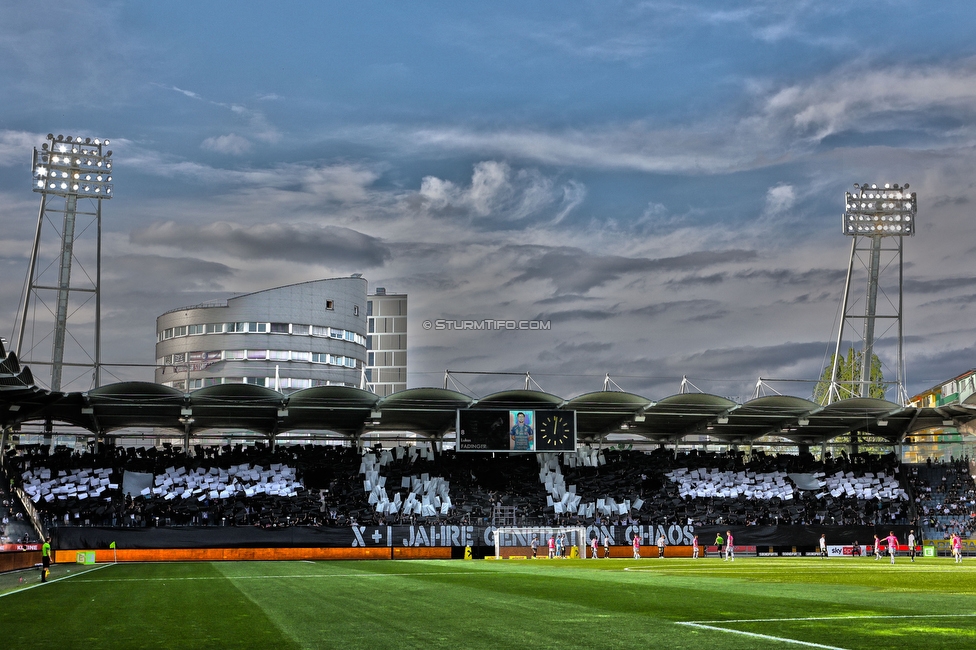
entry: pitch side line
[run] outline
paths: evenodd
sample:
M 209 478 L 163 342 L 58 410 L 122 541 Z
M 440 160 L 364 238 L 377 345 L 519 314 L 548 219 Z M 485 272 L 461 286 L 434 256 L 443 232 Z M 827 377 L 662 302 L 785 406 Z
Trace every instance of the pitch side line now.
M 664 569 L 673 573 L 713 573 L 718 570 L 726 569 L 730 572 L 746 573 L 755 569 L 746 564 L 741 565 L 747 567 L 739 571 L 739 564 L 733 565 L 726 563 L 720 566 L 713 564 L 694 566 L 676 564 L 660 564 L 626 567 L 621 570 L 636 572 L 652 572 Z M 910 565 L 892 570 L 902 573 L 908 572 L 917 574 L 936 573 L 943 574 L 962 570 L 963 569 L 937 566 L 914 566 Z M 818 574 L 837 573 L 848 573 L 852 570 L 860 570 L 865 571 L 880 570 L 879 566 L 890 566 L 887 562 L 882 565 L 850 566 L 821 566 L 816 568 Z M 806 569 L 813 569 L 811 565 L 802 567 Z
M 73 575 L 68 575 L 44 582 L 37 582 L 25 587 L 19 588 L 6 593 L 0 594 L 0 598 L 14 594 L 18 594 L 31 589 L 44 586 L 75 577 L 111 566 L 113 564 L 104 564 L 77 573 Z M 96 582 L 89 580 L 78 580 L 75 582 Z
M 901 615 L 849 615 L 814 617 L 772 618 L 758 619 L 739 619 L 694 621 L 680 624 L 711 624 L 740 623 L 787 622 L 842 620 L 894 619 L 946 618 L 969 618 L 976 617 L 976 613 L 968 613 L 966 614 L 923 614 Z
M 771 640 L 787 643 L 830 650 L 844 650 L 842 648 L 787 638 L 726 628 L 711 624 L 760 623 L 779 622 L 827 621 L 834 620 L 872 620 L 954 618 L 974 618 L 976 614 L 920 614 L 918 615 L 860 615 L 840 616 L 772 618 L 758 619 L 737 619 L 687 622 L 675 622 L 679 625 Z
M 722 632 L 763 639 L 766 640 L 817 648 L 828 650 L 845 650 L 844 648 L 803 641 L 794 639 L 731 629 L 691 622 L 677 622 L 677 624 L 696 628 Z

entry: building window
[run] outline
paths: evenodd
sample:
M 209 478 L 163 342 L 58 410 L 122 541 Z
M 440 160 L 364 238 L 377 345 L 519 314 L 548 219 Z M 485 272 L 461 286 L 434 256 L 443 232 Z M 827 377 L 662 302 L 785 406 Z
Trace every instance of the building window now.
M 334 301 L 332 300 L 327 300 L 326 303 L 326 309 L 329 310 L 334 310 Z
M 287 334 L 290 332 L 289 323 L 276 323 L 272 322 L 270 325 L 270 333 Z
M 205 333 L 205 326 L 202 324 L 198 324 L 196 325 L 189 325 L 187 329 L 189 335 L 197 335 Z
M 354 316 L 359 316 L 359 307 L 358 305 L 354 305 Z
M 206 333 L 210 334 L 213 333 L 222 333 L 224 330 L 224 323 L 208 323 L 206 326 Z

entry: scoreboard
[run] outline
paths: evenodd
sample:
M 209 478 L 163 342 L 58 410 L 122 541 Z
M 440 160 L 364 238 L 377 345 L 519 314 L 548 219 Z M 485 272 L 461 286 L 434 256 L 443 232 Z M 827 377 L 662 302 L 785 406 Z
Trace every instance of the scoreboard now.
M 456 426 L 458 451 L 485 452 L 522 452 L 535 453 L 576 451 L 576 412 L 567 410 L 498 410 L 458 409 Z

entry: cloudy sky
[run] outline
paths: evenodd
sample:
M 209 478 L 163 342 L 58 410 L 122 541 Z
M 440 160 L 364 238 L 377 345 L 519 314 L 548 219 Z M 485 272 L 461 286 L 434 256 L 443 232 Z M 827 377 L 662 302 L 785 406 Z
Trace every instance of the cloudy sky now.
M 683 375 L 701 390 L 744 400 L 752 396 L 757 378 L 816 379 L 833 348 L 851 243 L 839 229 L 845 193 L 854 182 L 909 183 L 919 197 L 918 234 L 905 243 L 905 335 L 909 393 L 975 367 L 976 233 L 972 223 L 976 161 L 976 17 L 970 3 L 761 1 L 533 2 L 119 2 L 35 4 L 0 0 L 0 337 L 12 338 L 40 202 L 30 185 L 30 152 L 50 132 L 112 139 L 116 197 L 103 207 L 103 362 L 153 364 L 156 316 L 172 308 L 284 284 L 360 272 L 375 286 L 409 294 L 409 385 L 440 385 L 445 370 L 530 372 L 544 390 L 567 396 L 600 389 L 606 372 L 624 389 L 658 399 L 677 392 Z M 425 332 L 423 320 L 485 318 L 550 320 L 548 332 Z M 888 377 L 895 377 L 894 329 L 879 323 L 879 350 Z M 459 377 L 477 393 L 521 385 L 518 377 Z M 149 367 L 117 366 L 106 379 L 152 379 Z M 809 397 L 813 384 L 772 383 L 779 392 Z M 888 285 L 879 312 L 898 298 Z M 863 310 L 864 280 L 851 293 Z

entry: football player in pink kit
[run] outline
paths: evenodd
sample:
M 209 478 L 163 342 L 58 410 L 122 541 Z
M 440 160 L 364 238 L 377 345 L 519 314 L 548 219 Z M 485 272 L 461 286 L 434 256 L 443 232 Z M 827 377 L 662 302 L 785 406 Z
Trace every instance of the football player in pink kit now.
M 734 543 L 733 536 L 731 531 L 727 531 L 726 536 L 726 559 L 730 561 L 734 561 Z
M 897 538 L 891 530 L 888 535 L 885 539 L 886 545 L 891 558 L 891 564 L 895 564 L 895 557 L 897 550 L 898 542 Z
M 693 539 L 693 559 L 699 559 L 699 544 L 698 537 L 696 534 Z
M 634 559 L 640 559 L 640 536 L 635 534 L 633 541 L 633 553 Z
M 594 535 L 591 540 L 591 547 L 592 551 L 591 558 L 596 560 L 598 556 L 598 539 L 596 535 Z
M 962 549 L 961 537 L 957 534 L 952 534 L 952 549 L 954 558 L 956 563 L 962 563 L 961 547 Z

